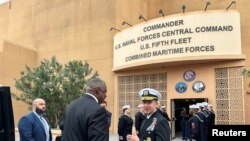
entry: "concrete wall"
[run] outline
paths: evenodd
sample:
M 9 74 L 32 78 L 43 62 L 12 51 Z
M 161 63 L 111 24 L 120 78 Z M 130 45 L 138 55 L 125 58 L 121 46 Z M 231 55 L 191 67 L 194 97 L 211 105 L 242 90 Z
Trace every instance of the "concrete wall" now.
M 11 53 L 2 53 L 1 58 L 0 65 L 6 68 L 15 68 L 5 72 L 1 71 L 0 83 L 5 83 L 14 87 L 12 80 L 19 76 L 19 72 L 24 67 L 24 63 L 32 66 L 38 63 L 41 59 L 48 58 L 55 55 L 60 62 L 65 63 L 72 59 L 87 60 L 93 69 L 98 71 L 101 77 L 107 82 L 108 90 L 108 109 L 115 114 L 112 120 L 111 131 L 115 131 L 117 127 L 116 124 L 118 115 L 116 115 L 117 109 L 115 85 L 116 74 L 111 71 L 112 67 L 112 60 L 113 38 L 115 31 L 109 31 L 110 27 L 114 27 L 121 30 L 130 27 L 126 25 L 121 25 L 124 20 L 133 25 L 140 23 L 145 21 L 137 19 L 141 13 L 148 20 L 162 16 L 158 13 L 161 8 L 166 15 L 170 15 L 182 12 L 181 5 L 186 4 L 186 12 L 201 10 L 205 9 L 205 1 L 197 0 L 52 0 L 48 1 L 40 0 L 14 0 L 10 10 L 8 4 L 0 5 L 0 38 L 4 41 L 16 42 L 15 47 L 25 46 L 31 48 L 36 48 L 36 53 L 29 56 L 18 54 L 9 58 Z M 250 45 L 250 16 L 249 12 L 250 1 L 244 0 L 237 0 L 237 4 L 232 6 L 230 9 L 235 9 L 239 11 L 241 15 L 242 45 L 242 51 L 247 57 L 245 63 L 246 67 L 250 68 L 250 50 L 248 46 Z M 230 3 L 228 0 L 210 0 L 211 4 L 207 10 L 217 10 L 226 9 Z M 27 111 L 25 105 L 15 101 L 14 104 L 21 104 L 17 106 L 23 108 L 17 111 L 14 105 L 15 117 L 15 122 Z M 245 94 L 245 109 L 250 109 L 250 95 Z M 250 124 L 250 110 L 246 111 L 246 123 Z M 13 60 L 12 64 L 6 64 L 4 59 Z M 19 66 L 14 60 L 24 61 Z M 249 81 L 247 78 L 244 83 L 246 88 Z M 19 49 L 12 49 L 15 52 Z
M 18 94 L 18 93 L 15 87 L 15 79 L 18 79 L 20 76 L 20 72 L 24 70 L 25 66 L 26 65 L 32 68 L 32 67 L 36 66 L 37 59 L 36 61 L 37 56 L 36 49 L 32 48 L 23 47 L 14 43 L 4 40 L 0 52 L 0 83 L 1 85 L 10 86 L 12 94 L 13 93 Z M 14 116 L 15 123 L 16 125 L 21 115 L 28 111 L 28 105 L 27 105 L 21 101 L 17 101 L 13 99 L 12 100 L 13 104 Z

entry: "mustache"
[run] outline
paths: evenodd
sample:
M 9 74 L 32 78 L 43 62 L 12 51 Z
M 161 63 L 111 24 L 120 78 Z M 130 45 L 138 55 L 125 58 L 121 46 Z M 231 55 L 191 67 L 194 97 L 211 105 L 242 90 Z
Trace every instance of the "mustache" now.
M 36 109 L 35 110 L 37 114 L 41 115 L 45 114 L 46 110 L 46 108 L 44 107 L 40 108 L 36 106 Z

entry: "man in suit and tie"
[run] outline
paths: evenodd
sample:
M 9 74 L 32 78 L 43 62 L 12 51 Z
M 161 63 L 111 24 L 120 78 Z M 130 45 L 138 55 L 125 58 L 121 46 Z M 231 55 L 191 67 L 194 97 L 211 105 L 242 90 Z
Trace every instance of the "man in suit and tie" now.
M 146 115 L 146 117 L 143 122 L 141 126 L 139 137 L 136 134 L 130 135 L 127 136 L 127 140 L 130 141 L 170 141 L 170 128 L 167 119 L 164 117 L 163 117 L 161 113 L 157 111 L 158 103 L 161 97 L 161 95 L 157 90 L 150 88 L 145 88 L 139 91 L 139 95 L 143 103 L 144 107 L 144 112 Z
M 87 83 L 86 94 L 83 96 L 71 102 L 66 111 L 64 121 L 64 129 L 62 135 L 62 140 L 65 141 L 108 141 L 109 134 L 108 132 L 109 124 L 107 119 L 106 112 L 105 108 L 104 108 L 99 105 L 103 102 L 106 97 L 107 89 L 106 85 L 104 81 L 98 78 L 91 78 Z
M 34 100 L 32 104 L 32 109 L 33 111 L 29 114 L 22 117 L 19 121 L 18 125 L 20 137 L 20 141 L 52 141 L 51 129 L 50 128 L 48 123 L 44 117 L 43 116 L 44 112 L 45 113 L 46 108 L 46 104 L 44 100 L 40 98 L 38 98 Z

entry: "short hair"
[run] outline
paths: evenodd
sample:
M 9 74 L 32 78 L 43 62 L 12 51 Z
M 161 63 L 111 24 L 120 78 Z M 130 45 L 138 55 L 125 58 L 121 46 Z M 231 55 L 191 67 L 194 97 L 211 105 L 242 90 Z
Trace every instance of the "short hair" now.
M 122 108 L 123 113 L 129 108 L 124 108 L 123 110 Z
M 36 104 L 36 103 L 41 100 L 45 101 L 41 98 L 37 98 L 33 100 L 32 105 Z
M 106 85 L 104 81 L 96 77 L 93 77 L 95 78 L 91 78 L 87 83 L 87 87 L 86 90 L 89 91 L 93 90 L 94 88 L 101 87 L 105 87 Z

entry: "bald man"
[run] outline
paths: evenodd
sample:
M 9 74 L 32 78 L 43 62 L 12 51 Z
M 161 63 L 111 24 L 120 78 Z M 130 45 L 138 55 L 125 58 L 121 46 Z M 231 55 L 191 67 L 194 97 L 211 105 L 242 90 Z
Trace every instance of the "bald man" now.
M 18 125 L 20 137 L 20 141 L 52 141 L 52 139 L 51 130 L 49 125 L 45 118 L 43 116 L 46 110 L 46 104 L 44 100 L 40 98 L 38 98 L 34 100 L 32 104 L 32 112 L 27 115 L 23 116 L 19 121 Z

